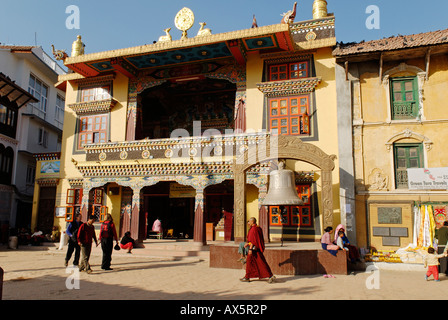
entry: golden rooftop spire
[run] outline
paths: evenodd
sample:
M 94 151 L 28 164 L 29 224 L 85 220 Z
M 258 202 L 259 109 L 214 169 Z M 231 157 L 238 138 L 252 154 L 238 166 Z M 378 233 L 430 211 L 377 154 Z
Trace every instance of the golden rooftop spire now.
M 327 9 L 327 1 L 325 0 L 315 0 L 313 4 L 313 19 L 321 19 L 327 17 L 328 14 Z

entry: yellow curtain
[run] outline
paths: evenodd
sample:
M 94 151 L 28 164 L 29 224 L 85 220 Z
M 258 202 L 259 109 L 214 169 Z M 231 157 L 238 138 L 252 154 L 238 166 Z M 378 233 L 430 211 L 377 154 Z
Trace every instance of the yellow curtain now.
M 433 247 L 435 235 L 435 227 L 436 225 L 433 213 L 433 209 L 432 205 L 428 205 L 428 210 L 430 222 L 430 247 Z

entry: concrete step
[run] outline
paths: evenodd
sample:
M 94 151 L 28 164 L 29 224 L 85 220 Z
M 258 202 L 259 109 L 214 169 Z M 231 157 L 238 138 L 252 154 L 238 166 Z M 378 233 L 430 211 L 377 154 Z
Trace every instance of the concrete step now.
M 190 257 L 209 258 L 209 247 L 190 241 L 162 240 L 145 240 L 142 245 L 144 247 L 135 248 L 132 252 L 139 255 L 162 257 L 172 256 L 173 257 Z

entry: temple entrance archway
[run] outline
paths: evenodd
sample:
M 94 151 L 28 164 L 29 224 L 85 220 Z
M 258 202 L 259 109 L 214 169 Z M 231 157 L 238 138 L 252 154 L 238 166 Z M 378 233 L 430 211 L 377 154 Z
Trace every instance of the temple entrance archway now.
M 236 158 L 233 166 L 234 176 L 234 205 L 235 209 L 234 216 L 234 237 L 236 242 L 244 241 L 246 233 L 246 173 L 252 167 L 262 162 L 281 159 L 291 159 L 306 162 L 319 168 L 322 172 L 321 176 L 322 196 L 322 206 L 324 226 L 332 226 L 333 222 L 332 172 L 335 167 L 334 159 L 337 157 L 333 155 L 328 155 L 315 145 L 308 143 L 304 143 L 301 139 L 291 136 L 271 136 L 265 144 L 253 145 L 245 152 Z M 262 228 L 268 228 L 265 206 L 260 206 L 260 214 L 259 218 Z
M 164 230 L 164 235 L 166 235 L 168 230 L 173 230 L 171 237 L 178 238 L 184 238 L 188 239 L 193 237 L 194 221 L 195 190 L 191 187 L 187 186 L 181 186 L 175 182 L 165 181 L 161 181 L 154 185 L 142 188 L 141 193 L 142 199 L 140 215 L 144 215 L 147 228 L 147 234 L 151 231 L 154 221 L 158 218 L 162 223 L 162 227 Z

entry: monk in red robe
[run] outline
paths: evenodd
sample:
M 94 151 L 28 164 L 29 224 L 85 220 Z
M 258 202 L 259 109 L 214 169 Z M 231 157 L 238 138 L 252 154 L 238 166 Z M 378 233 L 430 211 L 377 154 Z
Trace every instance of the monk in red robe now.
M 250 218 L 248 223 L 250 228 L 248 233 L 247 240 L 245 247 L 249 248 L 246 263 L 246 274 L 244 278 L 240 279 L 242 281 L 250 281 L 251 278 L 267 279 L 270 284 L 276 279 L 266 261 L 263 253 L 265 249 L 265 246 L 262 229 L 256 224 L 256 218 Z

